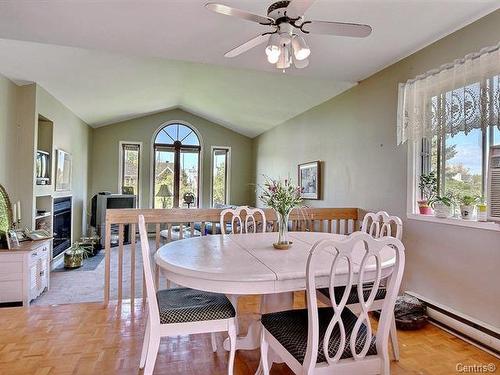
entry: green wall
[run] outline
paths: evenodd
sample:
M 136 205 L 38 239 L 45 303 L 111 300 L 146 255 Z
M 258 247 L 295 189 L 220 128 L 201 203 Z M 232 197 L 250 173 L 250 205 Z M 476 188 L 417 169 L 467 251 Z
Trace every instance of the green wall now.
M 498 43 L 500 35 L 500 11 L 497 11 L 448 36 L 395 64 L 364 80 L 348 91 L 274 128 L 255 139 L 255 170 L 257 181 L 262 182 L 262 174 L 297 179 L 297 164 L 314 160 L 323 160 L 323 200 L 306 202 L 312 206 L 352 206 L 375 210 L 384 209 L 405 218 L 405 243 L 407 250 L 407 260 L 405 274 L 405 288 L 495 326 L 500 326 L 500 302 L 496 288 L 500 283 L 500 277 L 498 273 L 500 234 L 497 232 L 410 220 L 406 220 L 406 186 L 407 164 L 406 146 L 396 146 L 396 120 L 398 83 L 470 53 Z
M 87 233 L 88 205 L 88 182 L 89 160 L 89 152 L 91 145 L 91 128 L 82 120 L 78 117 L 69 109 L 42 87 L 37 84 L 36 97 L 36 113 L 41 115 L 53 122 L 54 127 L 53 132 L 53 167 L 55 167 L 55 150 L 61 149 L 71 154 L 72 160 L 72 176 L 71 191 L 63 192 L 53 192 L 52 195 L 56 198 L 62 196 L 72 195 L 73 211 L 73 241 L 78 241 L 82 234 Z
M 17 139 L 15 131 L 16 127 L 16 120 L 17 86 L 6 78 L 0 75 L 0 184 L 4 186 L 9 194 L 13 195 L 16 189 L 15 176 L 14 169 L 9 167 L 14 164 L 15 158 L 15 147 Z
M 157 129 L 167 122 L 174 121 L 184 122 L 196 128 L 201 137 L 203 158 L 202 163 L 202 184 L 201 201 L 203 207 L 209 207 L 211 169 L 211 146 L 231 146 L 231 156 L 230 204 L 251 204 L 253 199 L 252 150 L 252 140 L 217 124 L 200 117 L 179 109 L 175 109 L 93 129 L 93 135 L 91 185 L 90 193 L 94 194 L 100 191 L 118 192 L 119 174 L 119 141 L 126 141 L 142 142 L 142 162 L 140 166 L 140 204 L 141 208 L 150 207 L 151 156 L 153 136 Z

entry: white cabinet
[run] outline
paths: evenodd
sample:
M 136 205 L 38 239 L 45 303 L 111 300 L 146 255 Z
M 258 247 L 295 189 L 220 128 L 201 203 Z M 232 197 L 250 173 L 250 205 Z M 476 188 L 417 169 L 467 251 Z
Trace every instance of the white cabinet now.
M 49 288 L 50 276 L 50 269 L 49 265 L 50 259 L 51 240 L 45 240 L 41 241 L 29 241 L 21 243 L 19 248 L 8 250 L 0 250 L 0 303 L 9 303 L 22 302 L 23 306 L 27 306 L 31 300 L 35 299 L 45 290 Z

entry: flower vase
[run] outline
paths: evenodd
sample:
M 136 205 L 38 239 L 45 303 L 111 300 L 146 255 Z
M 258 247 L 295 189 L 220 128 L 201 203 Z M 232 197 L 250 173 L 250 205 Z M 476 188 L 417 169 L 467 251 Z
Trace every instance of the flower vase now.
M 285 250 L 291 248 L 292 242 L 288 240 L 288 232 L 289 212 L 282 214 L 276 211 L 278 226 L 278 241 L 273 244 L 274 248 L 281 250 Z

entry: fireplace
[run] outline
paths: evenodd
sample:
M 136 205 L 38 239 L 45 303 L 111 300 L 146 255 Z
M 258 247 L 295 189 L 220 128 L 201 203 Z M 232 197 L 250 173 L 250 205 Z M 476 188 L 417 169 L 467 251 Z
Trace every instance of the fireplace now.
M 53 215 L 53 259 L 71 246 L 71 226 L 72 204 L 72 197 L 54 198 Z

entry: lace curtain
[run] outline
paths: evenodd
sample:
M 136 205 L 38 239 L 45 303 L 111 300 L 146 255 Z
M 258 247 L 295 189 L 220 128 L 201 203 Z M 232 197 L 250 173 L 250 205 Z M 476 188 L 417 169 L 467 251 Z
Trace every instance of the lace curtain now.
M 398 144 L 408 141 L 420 141 L 424 138 L 430 139 L 437 134 L 453 136 L 461 131 L 467 133 L 474 129 L 485 129 L 489 126 L 496 126 L 500 131 L 500 122 L 499 118 L 500 108 L 500 42 L 497 46 L 485 48 L 478 53 L 468 55 L 463 59 L 457 60 L 452 64 L 448 64 L 399 85 L 397 130 Z

